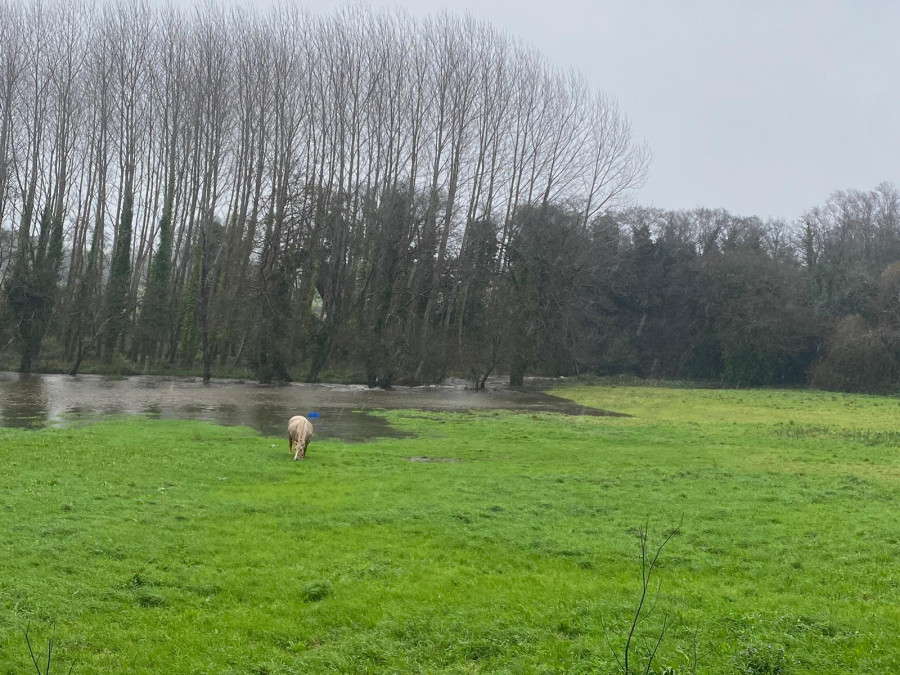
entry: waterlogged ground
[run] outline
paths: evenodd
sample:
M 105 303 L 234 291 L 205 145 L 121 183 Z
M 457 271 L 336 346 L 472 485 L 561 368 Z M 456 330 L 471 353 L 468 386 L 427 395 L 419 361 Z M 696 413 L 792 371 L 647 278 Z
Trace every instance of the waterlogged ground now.
M 558 391 L 581 404 L 630 413 L 632 418 L 576 416 L 542 412 L 454 412 L 394 410 L 374 413 L 409 436 L 354 443 L 324 438 L 313 443 L 306 462 L 291 462 L 284 441 L 245 428 L 141 418 L 45 430 L 0 430 L 0 673 L 33 669 L 21 632 L 28 625 L 36 642 L 56 632 L 53 672 L 107 673 L 478 673 L 617 673 L 640 588 L 639 526 L 649 523 L 651 545 L 681 521 L 655 572 L 649 617 L 639 625 L 629 654 L 631 668 L 642 673 L 665 620 L 668 624 L 650 673 L 887 673 L 900 671 L 900 534 L 896 517 L 900 486 L 900 403 L 898 399 L 782 391 L 730 391 L 594 386 Z
M 570 415 L 599 415 L 605 413 L 536 390 L 513 390 L 497 384 L 486 391 L 467 390 L 464 382 L 433 387 L 396 387 L 388 391 L 357 385 L 308 384 L 297 383 L 286 386 L 268 386 L 236 380 L 215 380 L 208 386 L 197 378 L 146 376 L 125 377 L 48 375 L 0 372 L 0 426 L 36 429 L 102 419 L 109 416 L 138 415 L 164 419 L 209 420 L 220 424 L 248 426 L 270 435 L 284 435 L 287 421 L 292 415 L 318 412 L 322 414 L 314 426 L 317 438 L 335 438 L 347 441 L 362 441 L 379 437 L 404 435 L 401 430 L 392 428 L 383 417 L 369 414 L 373 410 L 396 409 L 414 409 L 455 411 L 497 409 L 554 412 Z

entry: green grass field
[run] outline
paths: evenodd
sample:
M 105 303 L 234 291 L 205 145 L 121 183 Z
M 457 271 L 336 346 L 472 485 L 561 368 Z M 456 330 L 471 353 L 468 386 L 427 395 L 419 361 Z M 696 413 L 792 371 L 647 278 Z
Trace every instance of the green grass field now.
M 669 622 L 651 673 L 900 673 L 900 400 L 802 391 L 729 391 L 581 385 L 558 392 L 582 403 L 632 414 L 631 418 L 564 417 L 550 414 L 388 412 L 389 421 L 418 435 L 355 445 L 321 441 L 312 443 L 306 462 L 291 462 L 286 440 L 209 424 L 135 419 L 35 432 L 0 430 L 0 673 L 34 672 L 22 632 L 27 626 L 39 651 L 56 628 L 52 673 L 102 673 L 616 673 L 641 587 L 638 529 L 647 523 L 653 547 L 679 522 L 683 524 L 661 554 L 647 610 L 630 653 L 635 672 L 642 672 L 664 619 Z

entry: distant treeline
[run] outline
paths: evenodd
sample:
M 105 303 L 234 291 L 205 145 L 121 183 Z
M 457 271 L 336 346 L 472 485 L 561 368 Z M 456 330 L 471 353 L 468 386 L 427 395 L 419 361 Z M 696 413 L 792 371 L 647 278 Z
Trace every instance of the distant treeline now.
M 852 190 L 833 193 L 823 206 L 812 208 L 792 223 L 735 217 L 722 210 L 664 211 L 637 207 L 611 217 L 620 240 L 618 271 L 611 271 L 603 292 L 612 328 L 608 332 L 619 346 L 591 364 L 599 372 L 629 371 L 648 375 L 719 380 L 736 385 L 802 384 L 836 390 L 886 392 L 900 388 L 900 195 L 894 186 L 884 183 L 867 192 Z
M 27 372 L 49 358 L 74 373 L 85 363 L 146 368 L 250 369 L 260 381 L 319 378 L 327 369 L 359 374 L 372 384 L 437 382 L 449 374 L 464 375 L 480 387 L 492 372 L 520 383 L 525 374 L 626 373 L 724 380 L 736 384 L 800 383 L 851 389 L 890 389 L 897 381 L 900 345 L 900 237 L 900 197 L 886 184 L 869 193 L 841 192 L 791 225 L 700 209 L 686 213 L 623 207 L 624 197 L 644 179 L 650 157 L 612 101 L 489 25 L 447 14 L 419 21 L 403 13 L 353 9 L 317 16 L 286 6 L 264 13 L 207 5 L 184 12 L 131 1 L 108 5 L 0 1 L 0 350 Z

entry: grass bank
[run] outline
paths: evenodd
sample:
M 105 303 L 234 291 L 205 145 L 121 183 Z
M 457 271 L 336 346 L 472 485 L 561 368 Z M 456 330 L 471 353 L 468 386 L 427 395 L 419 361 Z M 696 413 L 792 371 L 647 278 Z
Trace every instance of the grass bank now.
M 660 556 L 650 618 L 639 626 L 631 663 L 643 664 L 666 615 L 671 623 L 656 657 L 657 672 L 692 673 L 696 643 L 697 673 L 786 673 L 897 672 L 900 668 L 900 557 L 896 510 L 900 489 L 900 404 L 896 399 L 790 391 L 737 391 L 594 386 L 566 388 L 556 392 L 586 404 L 633 414 L 632 418 L 569 418 L 549 414 L 388 412 L 385 416 L 418 437 L 365 443 L 313 442 L 306 463 L 290 462 L 286 440 L 203 423 L 121 420 L 85 427 L 28 432 L 0 431 L 0 673 L 32 669 L 21 631 L 30 623 L 32 638 L 47 638 L 56 624 L 55 671 L 77 659 L 76 672 L 186 673 L 417 672 L 468 673 L 616 672 L 641 587 L 637 528 L 649 521 L 651 544 L 682 519 L 684 524 Z

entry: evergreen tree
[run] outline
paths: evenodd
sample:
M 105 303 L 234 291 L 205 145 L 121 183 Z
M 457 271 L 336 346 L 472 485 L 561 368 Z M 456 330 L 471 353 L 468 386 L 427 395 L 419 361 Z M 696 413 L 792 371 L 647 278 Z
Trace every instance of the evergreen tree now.
M 109 364 L 125 326 L 131 270 L 131 247 L 133 211 L 133 190 L 128 186 L 123 197 L 119 228 L 116 237 L 115 249 L 112 258 L 107 292 L 106 315 L 106 324 L 104 338 L 104 359 Z

